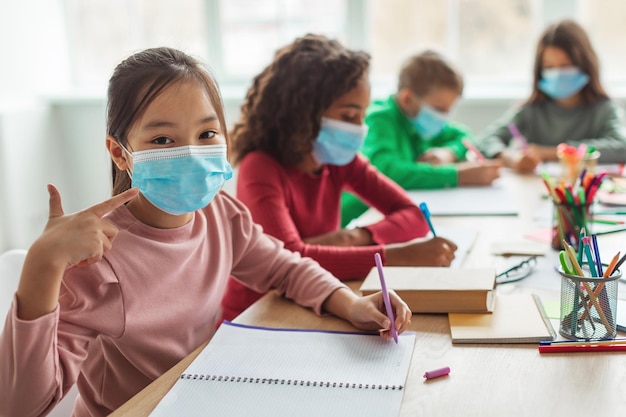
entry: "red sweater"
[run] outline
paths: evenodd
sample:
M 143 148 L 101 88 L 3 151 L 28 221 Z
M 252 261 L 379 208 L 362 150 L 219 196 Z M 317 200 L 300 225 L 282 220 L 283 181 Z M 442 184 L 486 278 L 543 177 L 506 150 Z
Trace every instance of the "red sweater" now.
M 359 156 L 346 166 L 324 165 L 321 174 L 313 175 L 302 173 L 294 167 L 285 167 L 265 153 L 254 151 L 245 156 L 239 167 L 237 185 L 237 196 L 249 209 L 255 222 L 261 225 L 266 233 L 283 241 L 288 249 L 315 260 L 341 280 L 363 279 L 374 265 L 374 253 L 380 252 L 385 261 L 382 244 L 402 242 L 426 235 L 428 231 L 428 226 L 419 208 L 410 200 L 405 191 L 394 182 L 378 172 L 367 160 Z M 386 216 L 383 220 L 367 227 L 376 243 L 370 246 L 327 246 L 307 244 L 303 239 L 339 230 L 340 224 L 340 197 L 343 190 L 351 191 Z M 222 304 L 224 318 L 231 320 L 261 296 L 231 277 Z

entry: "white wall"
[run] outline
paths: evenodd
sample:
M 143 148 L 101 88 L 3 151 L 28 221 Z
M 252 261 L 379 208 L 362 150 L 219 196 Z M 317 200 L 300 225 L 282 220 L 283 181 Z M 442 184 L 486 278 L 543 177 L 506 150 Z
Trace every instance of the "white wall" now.
M 24 98 L 66 91 L 70 84 L 69 60 L 66 45 L 62 0 L 0 0 L 0 101 L 7 98 L 20 100 Z
M 14 248 L 27 247 L 35 236 L 41 232 L 48 213 L 46 182 L 59 182 L 63 177 L 62 166 L 57 163 L 60 158 L 51 130 L 50 115 L 47 105 L 34 102 L 29 104 L 13 105 L 0 111 L 0 180 L 0 190 L 2 197 L 0 201 L 0 250 Z
M 70 77 L 62 11 L 62 0 L 30 0 L 14 1 L 0 0 L 0 250 L 26 246 L 43 228 L 42 218 L 47 217 L 47 199 L 45 182 L 61 180 L 62 173 L 55 155 L 57 143 L 49 117 L 50 112 L 46 102 L 36 99 L 43 94 L 53 94 L 68 89 Z

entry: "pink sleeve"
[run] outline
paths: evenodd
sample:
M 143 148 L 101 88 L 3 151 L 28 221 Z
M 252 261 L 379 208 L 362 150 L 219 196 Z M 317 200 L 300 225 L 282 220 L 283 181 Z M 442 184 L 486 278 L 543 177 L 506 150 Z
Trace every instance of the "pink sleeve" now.
M 43 415 L 58 403 L 76 381 L 82 364 L 87 355 L 89 344 L 98 333 L 121 334 L 123 324 L 120 292 L 117 285 L 101 285 L 107 283 L 98 278 L 94 268 L 101 267 L 105 263 L 101 262 L 89 267 L 71 269 L 72 273 L 66 272 L 61 289 L 58 306 L 53 312 L 33 320 L 22 320 L 17 317 L 17 301 L 15 297 L 7 317 L 0 339 L 0 415 L 21 416 L 36 416 Z M 67 288 L 67 282 L 73 282 L 72 289 Z M 105 309 L 95 309 L 101 302 Z M 102 320 L 103 314 L 108 320 Z
M 237 193 L 239 198 L 249 209 L 256 223 L 260 224 L 266 233 L 282 241 L 287 249 L 298 252 L 304 257 L 309 257 L 315 260 L 324 268 L 340 279 L 345 280 L 364 278 L 374 265 L 374 253 L 379 252 L 384 255 L 383 247 L 379 245 L 345 247 L 316 245 L 308 244 L 303 241 L 290 213 L 285 194 L 285 187 L 281 184 L 285 181 L 283 169 L 270 157 L 249 154 L 241 164 L 238 175 Z
M 312 259 L 304 258 L 299 254 L 285 249 L 282 242 L 264 233 L 260 227 L 253 222 L 249 212 L 243 204 L 233 199 L 233 203 L 238 205 L 239 214 L 231 218 L 233 238 L 233 265 L 232 274 L 249 287 L 257 292 L 264 293 L 273 288 L 303 306 L 312 308 L 317 314 L 321 314 L 323 302 L 337 289 L 347 287 Z
M 425 236 L 429 231 L 427 223 L 421 211 L 410 198 L 404 189 L 380 172 L 366 160 L 359 155 L 355 164 L 351 164 L 351 171 L 347 173 L 346 183 L 348 184 L 349 189 L 370 205 L 385 215 L 385 219 L 366 227 L 372 234 L 374 241 L 381 244 L 404 242 L 419 237 Z
M 2 368 L 0 375 L 0 415 L 15 416 L 36 416 L 43 415 L 57 404 L 75 381 L 64 377 L 63 367 L 68 366 L 67 361 L 71 355 L 67 350 L 60 349 L 57 345 L 57 335 L 59 315 L 59 306 L 51 313 L 31 321 L 25 321 L 18 318 L 16 313 L 17 303 L 15 297 L 6 319 L 4 330 L 0 336 L 0 361 Z

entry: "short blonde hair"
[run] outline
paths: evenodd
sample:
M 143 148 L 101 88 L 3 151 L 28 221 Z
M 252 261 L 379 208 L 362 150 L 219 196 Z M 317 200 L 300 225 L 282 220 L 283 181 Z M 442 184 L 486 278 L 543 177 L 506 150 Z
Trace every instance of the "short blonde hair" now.
M 400 72 L 398 84 L 398 91 L 407 88 L 414 92 L 419 98 L 427 94 L 435 87 L 449 88 L 456 91 L 460 97 L 463 91 L 463 79 L 460 73 L 444 56 L 437 52 L 432 50 L 427 50 L 406 60 Z

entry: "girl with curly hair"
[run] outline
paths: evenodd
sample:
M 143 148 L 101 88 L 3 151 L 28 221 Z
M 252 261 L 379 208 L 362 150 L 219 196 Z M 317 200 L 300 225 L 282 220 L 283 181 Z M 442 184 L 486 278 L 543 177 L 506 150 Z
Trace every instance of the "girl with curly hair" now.
M 341 280 L 363 279 L 374 265 L 374 253 L 380 252 L 385 265 L 416 265 L 449 266 L 454 257 L 455 243 L 441 237 L 411 241 L 427 234 L 429 229 L 424 217 L 402 188 L 380 173 L 364 158 L 357 153 L 365 135 L 364 114 L 370 100 L 370 85 L 368 79 L 369 55 L 363 52 L 349 50 L 336 41 L 318 35 L 307 35 L 278 50 L 273 62 L 255 78 L 241 109 L 241 115 L 231 134 L 234 163 L 239 165 L 237 196 L 250 209 L 253 219 L 263 227 L 265 232 L 284 242 L 285 247 L 315 260 Z M 383 220 L 368 226 L 348 230 L 340 228 L 340 195 L 345 189 L 353 192 L 385 216 Z M 262 295 L 247 288 L 233 275 L 222 303 L 223 318 L 232 319 Z

